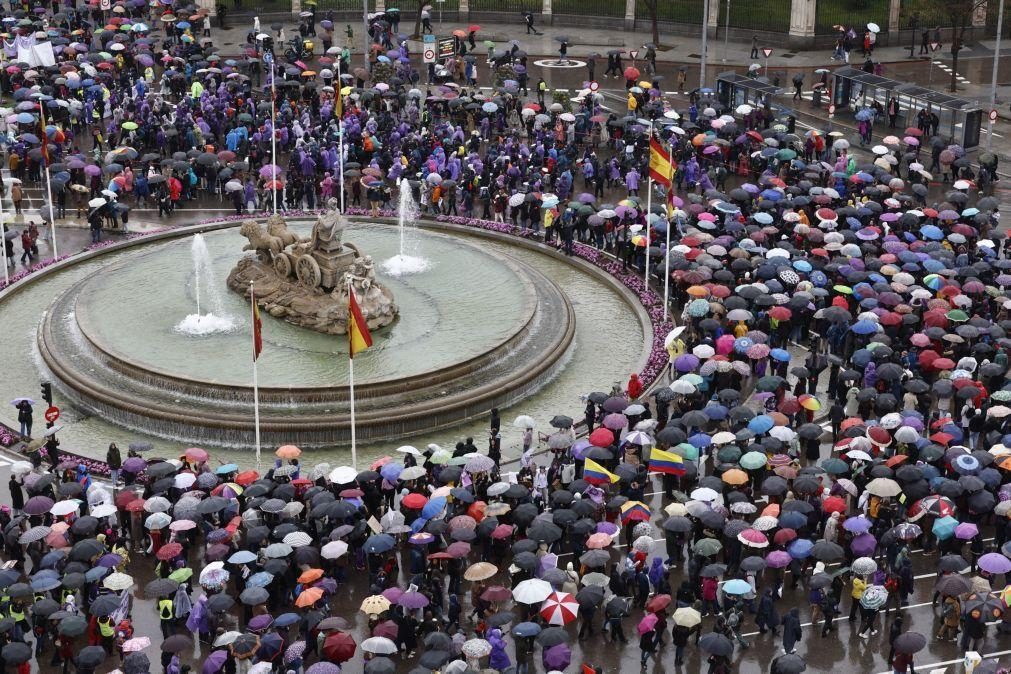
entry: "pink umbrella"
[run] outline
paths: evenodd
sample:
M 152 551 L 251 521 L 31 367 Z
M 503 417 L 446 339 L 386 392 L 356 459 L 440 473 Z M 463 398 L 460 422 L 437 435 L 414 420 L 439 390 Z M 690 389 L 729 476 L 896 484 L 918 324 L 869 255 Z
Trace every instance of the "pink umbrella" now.
M 604 417 L 603 422 L 603 427 L 613 430 L 620 430 L 626 427 L 628 423 L 628 419 L 625 415 L 618 413 L 612 413 Z
M 767 536 L 761 532 L 753 528 L 749 528 L 740 532 L 737 537 L 740 542 L 749 547 L 756 548 L 763 548 L 768 546 L 769 542 Z
M 717 353 L 724 355 L 730 354 L 733 350 L 735 339 L 734 334 L 725 334 L 717 339 L 716 346 Z
M 658 620 L 656 613 L 649 613 L 640 621 L 637 627 L 639 634 L 642 635 L 654 630 Z
M 604 548 L 611 544 L 612 538 L 608 534 L 602 533 L 594 533 L 587 539 L 586 546 L 587 548 L 594 549 Z

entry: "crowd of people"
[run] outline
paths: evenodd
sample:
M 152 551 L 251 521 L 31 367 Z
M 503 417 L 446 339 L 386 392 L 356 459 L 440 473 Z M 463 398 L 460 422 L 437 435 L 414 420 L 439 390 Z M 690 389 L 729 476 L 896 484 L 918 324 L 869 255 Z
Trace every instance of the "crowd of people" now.
M 157 203 L 161 214 L 190 199 L 229 198 L 237 214 L 315 208 L 332 197 L 378 212 L 398 189 L 412 189 L 425 215 L 495 220 L 571 253 L 595 247 L 668 289 L 678 326 L 666 337 L 671 363 L 660 379 L 587 393 L 583 418 L 515 419 L 525 450 L 519 464 L 464 441 L 451 449 L 401 447 L 368 466 L 312 465 L 296 446 L 281 446 L 270 470 L 218 464 L 201 448 L 157 459 L 143 442 L 106 455 L 111 482 L 91 474 L 88 462 L 61 453 L 54 436 L 27 444 L 27 459 L 12 466 L 9 505 L 0 510 L 6 565 L 0 572 L 0 660 L 27 673 L 33 660 L 86 674 L 115 664 L 126 674 L 150 672 L 156 651 L 166 672 L 331 674 L 364 657 L 365 672 L 422 671 L 566 671 L 579 640 L 584 671 L 617 671 L 626 650 L 645 668 L 687 667 L 724 674 L 751 648 L 746 624 L 783 641 L 767 668 L 776 674 L 801 672 L 805 618 L 826 638 L 847 621 L 902 674 L 927 643 L 958 638 L 962 651 L 981 648 L 994 621 L 998 635 L 1011 623 L 1008 533 L 1011 485 L 1011 387 L 1008 380 L 1011 265 L 996 198 L 979 190 L 978 172 L 997 169 L 993 156 L 975 167 L 962 148 L 918 123 L 866 150 L 853 150 L 842 132 L 803 131 L 765 99 L 736 106 L 700 89 L 678 106 L 633 65 L 616 68 L 627 83 L 628 114 L 610 111 L 599 93 L 553 96 L 539 82 L 530 96 L 526 55 L 517 43 L 474 56 L 475 25 L 459 37 L 461 68 L 423 74 L 397 29 L 399 16 L 373 16 L 368 67 L 353 67 L 349 47 L 334 46 L 334 21 L 323 18 L 324 54 L 284 57 L 270 35 L 254 31 L 244 57 L 224 58 L 194 33 L 205 13 L 130 0 L 114 3 L 108 24 L 98 10 L 16 11 L 8 26 L 14 42 L 52 44 L 56 65 L 31 67 L 14 61 L 0 72 L 0 90 L 15 102 L 5 121 L 11 190 L 25 183 L 51 188 L 57 217 L 76 207 L 96 231 L 128 220 L 131 204 Z M 913 549 L 936 555 L 936 634 L 908 630 L 902 618 L 914 586 Z M 21 436 L 32 436 L 31 403 L 18 400 Z M 622 648 L 610 656 L 586 639 L 599 632 Z M 136 629 L 154 612 L 161 636 Z M 474 87 L 479 69 L 488 75 L 493 92 Z M 314 10 L 300 36 L 316 35 Z M 552 429 L 539 449 L 533 429 Z M 504 431 L 496 412 L 488 437 Z

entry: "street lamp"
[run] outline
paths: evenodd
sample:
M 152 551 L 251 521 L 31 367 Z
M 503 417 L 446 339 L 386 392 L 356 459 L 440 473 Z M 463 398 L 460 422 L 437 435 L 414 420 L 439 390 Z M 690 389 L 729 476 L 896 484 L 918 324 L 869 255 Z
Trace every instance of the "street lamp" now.
M 728 49 L 729 35 L 730 10 L 731 8 L 731 0 L 727 0 L 726 14 L 725 25 L 725 41 L 724 46 L 723 61 L 726 62 Z
M 909 58 L 915 58 L 916 36 L 918 25 L 918 14 L 914 12 L 910 19 L 911 37 L 911 41 Z
M 702 27 L 701 55 L 700 62 L 700 80 L 699 89 L 706 87 L 707 44 L 708 42 L 708 17 L 710 9 L 710 0 L 704 0 Z
M 1000 0 L 997 25 L 997 32 L 993 63 L 991 87 L 990 100 L 990 112 L 996 109 L 998 63 L 1001 48 L 1003 15 L 1004 11 L 1004 0 Z M 988 110 L 988 126 L 987 149 L 991 149 L 993 134 L 992 129 L 993 125 L 993 121 Z

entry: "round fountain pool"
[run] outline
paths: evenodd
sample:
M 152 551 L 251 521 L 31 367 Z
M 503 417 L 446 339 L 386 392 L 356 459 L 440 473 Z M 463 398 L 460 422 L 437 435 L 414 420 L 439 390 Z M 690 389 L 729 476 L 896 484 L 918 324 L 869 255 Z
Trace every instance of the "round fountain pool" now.
M 240 254 L 235 244 L 243 243 L 236 229 L 205 233 L 222 291 L 222 301 L 237 324 L 236 332 L 191 338 L 174 331 L 175 324 L 195 308 L 189 236 L 169 240 L 145 239 L 128 248 L 103 250 L 97 257 L 65 263 L 14 287 L 0 305 L 0 323 L 7 326 L 4 343 L 9 354 L 0 383 L 0 399 L 33 394 L 39 378 L 53 378 L 38 342 L 39 328 L 54 321 L 50 311 L 39 322 L 42 311 L 76 287 L 102 283 L 96 279 L 115 270 L 131 274 L 165 254 L 175 259 L 169 265 L 180 281 L 174 288 L 154 282 L 155 292 L 142 301 L 133 289 L 112 280 L 114 291 L 97 311 L 112 322 L 128 307 L 144 316 L 144 321 L 120 322 L 122 335 L 111 337 L 105 345 L 115 354 L 153 371 L 165 368 L 152 344 L 131 339 L 132 332 L 150 328 L 140 322 L 159 321 L 158 338 L 174 344 L 185 368 L 200 364 L 185 355 L 203 348 L 203 379 L 225 348 L 209 349 L 210 345 L 234 344 L 237 380 L 241 385 L 243 368 L 250 377 L 249 304 L 224 289 L 223 277 Z M 644 316 L 633 297 L 612 282 L 558 256 L 505 237 L 488 237 L 479 231 L 455 231 L 443 236 L 429 229 L 442 227 L 422 222 L 412 253 L 428 255 L 433 241 L 448 238 L 450 243 L 479 248 L 485 256 L 477 261 L 507 261 L 533 269 L 554 286 L 563 289 L 575 318 L 571 346 L 533 386 L 522 389 L 499 407 L 505 420 L 522 413 L 532 415 L 547 433 L 546 420 L 558 413 L 579 417 L 585 404 L 579 397 L 592 390 L 606 390 L 643 366 L 651 336 L 643 333 Z M 63 448 L 100 459 L 111 440 L 123 446 L 136 439 L 151 442 L 160 455 L 174 455 L 182 442 L 195 442 L 201 437 L 187 419 L 170 431 L 161 429 L 149 419 L 125 420 L 56 380 L 56 404 L 62 409 L 60 436 Z M 355 223 L 346 238 L 353 242 L 374 232 L 376 249 L 365 248 L 375 258 L 381 280 L 396 290 L 398 303 L 429 274 L 442 273 L 445 265 L 452 271 L 448 293 L 464 289 L 479 270 L 442 259 L 416 278 L 394 279 L 382 272 L 381 262 L 396 252 L 395 226 Z M 289 329 L 299 336 L 302 351 L 313 354 L 310 343 L 320 338 L 327 346 L 317 357 L 333 374 L 328 384 L 340 385 L 346 363 L 345 341 L 301 330 L 264 316 L 265 349 L 260 361 L 261 383 L 267 375 L 269 358 L 289 358 L 294 347 L 279 336 Z M 447 446 L 472 435 L 481 446 L 487 430 L 486 406 L 476 405 L 455 421 L 437 427 L 431 422 L 418 429 L 394 428 L 398 442 L 423 446 L 432 442 Z M 202 439 L 218 458 L 245 466 L 253 466 L 252 431 L 239 427 L 229 439 Z M 75 375 L 93 387 L 105 379 L 107 367 L 96 361 L 77 363 L 77 352 L 88 342 L 81 336 L 60 359 L 75 366 Z M 346 440 L 339 435 L 315 448 L 313 460 L 347 463 Z M 359 440 L 359 459 L 364 461 L 389 453 L 390 444 L 377 438 Z M 356 382 L 380 383 L 384 376 L 364 359 L 372 350 L 355 359 Z M 521 431 L 506 423 L 502 429 L 505 456 L 518 456 Z M 401 322 L 375 336 L 377 345 L 385 347 L 408 327 L 406 311 Z M 234 400 L 228 411 L 251 425 L 252 407 L 243 400 Z M 166 398 L 172 405 L 185 403 L 187 412 L 201 408 L 206 402 L 177 395 Z M 16 427 L 14 410 L 0 407 L 0 420 Z M 486 327 L 465 315 L 465 328 L 472 332 Z M 117 339 L 139 343 L 120 354 Z M 331 417 L 340 416 L 339 405 L 324 408 Z M 67 313 L 64 320 L 76 325 L 76 313 Z M 271 441 L 264 439 L 264 452 L 271 450 Z M 282 405 L 290 415 L 297 405 Z M 292 227 L 306 232 L 307 224 Z M 412 363 L 402 363 L 407 374 Z
M 234 228 L 202 235 L 210 262 L 191 261 L 189 241 L 183 239 L 159 245 L 127 261 L 104 268 L 56 298 L 38 332 L 39 352 L 61 388 L 74 392 L 83 406 L 125 425 L 197 442 L 246 445 L 253 436 L 252 335 L 250 311 L 244 297 L 221 290 L 218 282 L 241 255 L 242 240 Z M 418 430 L 455 425 L 488 408 L 508 404 L 534 392 L 556 373 L 556 366 L 569 348 L 574 332 L 574 315 L 567 297 L 552 281 L 532 267 L 512 257 L 483 251 L 479 241 L 429 232 L 419 252 L 432 263 L 429 271 L 388 280 L 402 310 L 399 321 L 375 334 L 373 347 L 356 358 L 356 428 L 362 440 L 390 440 Z M 267 445 L 290 442 L 309 447 L 337 444 L 350 440 L 350 396 L 346 338 L 317 333 L 263 315 L 264 349 L 258 361 L 261 439 Z M 359 224 L 349 227 L 345 238 L 380 261 L 397 253 L 398 234 L 388 226 Z M 221 319 L 233 319 L 234 330 L 208 334 L 180 334 L 178 321 L 200 303 Z M 295 233 L 308 233 L 309 223 L 292 222 Z

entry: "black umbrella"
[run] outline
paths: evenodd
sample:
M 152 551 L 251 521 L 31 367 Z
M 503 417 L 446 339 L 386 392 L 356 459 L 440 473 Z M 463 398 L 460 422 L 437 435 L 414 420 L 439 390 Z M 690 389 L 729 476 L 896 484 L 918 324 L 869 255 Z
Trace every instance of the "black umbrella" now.
M 926 645 L 927 641 L 925 636 L 917 632 L 904 632 L 896 637 L 892 645 L 897 652 L 910 654 L 915 653 L 923 649 Z
M 26 662 L 30 660 L 32 656 L 32 650 L 30 646 L 23 642 L 14 642 L 3 646 L 0 656 L 7 665 L 18 665 Z
M 703 650 L 713 655 L 728 657 L 732 655 L 734 648 L 733 644 L 726 636 L 714 632 L 710 632 L 701 636 L 698 643 Z
M 97 667 L 104 662 L 106 656 L 106 652 L 104 648 L 100 646 L 89 646 L 82 649 L 76 657 L 76 663 L 78 667 L 91 668 Z
M 114 595 L 102 595 L 95 599 L 89 606 L 89 613 L 98 617 L 105 617 L 110 615 L 118 609 L 120 605 L 120 598 Z
M 586 609 L 591 609 L 601 604 L 604 597 L 604 588 L 592 585 L 584 587 L 577 592 L 575 598 L 580 607 Z
M 150 661 L 147 656 L 142 652 L 130 652 L 124 659 L 121 669 L 124 674 L 144 674 L 149 671 L 151 666 Z
M 560 627 L 554 626 L 546 628 L 539 633 L 536 638 L 537 643 L 544 649 L 548 649 L 559 644 L 565 643 L 569 638 L 567 632 Z
M 805 661 L 801 656 L 794 653 L 790 653 L 781 655 L 774 660 L 770 671 L 776 672 L 779 674 L 799 674 L 805 671 L 807 666 Z

